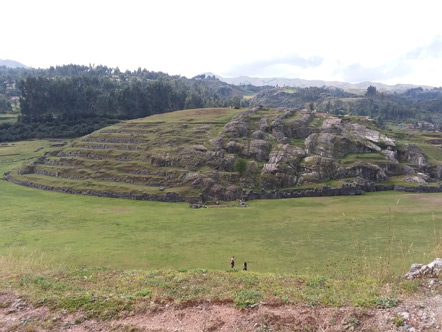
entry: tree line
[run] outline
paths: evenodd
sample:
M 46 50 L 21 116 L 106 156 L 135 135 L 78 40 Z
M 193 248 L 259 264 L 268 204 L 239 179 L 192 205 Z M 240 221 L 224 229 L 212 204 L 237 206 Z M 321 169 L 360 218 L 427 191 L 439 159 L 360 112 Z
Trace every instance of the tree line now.
M 339 115 L 343 115 L 347 114 L 352 115 L 366 116 L 377 120 L 378 124 L 382 125 L 384 121 L 399 122 L 405 121 L 412 122 L 420 120 L 436 123 L 442 122 L 442 88 L 434 88 L 430 90 L 425 90 L 421 88 L 413 88 L 401 93 L 385 93 L 378 91 L 374 86 L 369 86 L 364 96 L 360 96 L 356 98 L 345 99 L 337 98 L 327 98 L 318 104 L 318 110 L 322 112 Z
M 0 113 L 9 112 L 19 109 L 20 113 L 17 123 L 0 124 L 0 140 L 16 140 L 37 137 L 61 137 L 65 132 L 65 137 L 74 137 L 84 135 L 116 121 L 144 117 L 151 115 L 185 109 L 208 107 L 246 107 L 250 105 L 262 105 L 272 107 L 304 107 L 310 105 L 321 112 L 340 115 L 346 114 L 367 116 L 375 119 L 381 124 L 385 121 L 408 121 L 423 120 L 440 123 L 442 119 L 442 88 L 427 90 L 420 88 L 410 89 L 403 93 L 382 93 L 372 86 L 368 88 L 364 96 L 354 94 L 338 88 L 326 87 L 288 88 L 257 87 L 249 85 L 235 86 L 222 82 L 213 76 L 199 75 L 189 79 L 181 76 L 173 76 L 160 72 L 154 72 L 139 68 L 133 71 L 123 71 L 105 66 L 64 65 L 45 69 L 21 68 L 8 68 L 0 66 Z M 246 96 L 257 95 L 249 100 L 242 97 Z
M 11 111 L 8 96 L 20 95 L 20 113 L 17 124 L 1 124 L 0 140 L 15 140 L 36 137 L 58 137 L 64 133 L 66 138 L 84 135 L 116 121 L 144 117 L 151 115 L 185 109 L 211 107 L 247 106 L 248 102 L 241 97 L 254 91 L 257 87 L 247 86 L 236 87 L 220 81 L 212 76 L 201 75 L 190 79 L 179 76 L 171 76 L 164 73 L 141 70 L 121 72 L 118 68 L 111 68 L 104 66 L 90 66 L 69 65 L 45 69 L 18 69 L 0 68 L 0 78 L 3 83 L 0 92 L 0 105 L 5 104 L 5 111 Z M 67 127 L 65 131 L 57 129 Z
M 21 114 L 20 121 L 27 123 L 32 122 L 49 122 L 57 119 L 74 121 L 95 117 L 115 119 L 131 119 L 178 110 L 192 108 L 234 106 L 240 101 L 244 92 L 244 88 L 231 86 L 214 78 L 200 78 L 188 79 L 184 77 L 172 76 L 162 73 L 155 73 L 144 70 L 122 73 L 117 69 L 112 69 L 105 67 L 89 68 L 68 66 L 55 70 L 49 69 L 46 75 L 31 75 L 21 80 L 18 86 L 21 96 L 20 100 Z

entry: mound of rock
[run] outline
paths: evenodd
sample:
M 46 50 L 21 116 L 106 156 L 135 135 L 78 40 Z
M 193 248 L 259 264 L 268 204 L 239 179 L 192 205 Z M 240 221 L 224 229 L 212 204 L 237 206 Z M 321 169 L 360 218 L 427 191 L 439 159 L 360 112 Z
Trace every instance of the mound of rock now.
M 413 264 L 410 269 L 408 273 L 404 276 L 404 279 L 410 280 L 418 278 L 426 277 L 437 278 L 442 272 L 442 259 L 440 258 L 434 258 L 436 259 L 432 262 L 426 265 L 422 264 Z
M 385 153 L 390 160 L 397 162 L 395 159 L 395 144 L 393 140 L 375 130 L 370 129 L 360 124 L 349 122 L 348 120 L 330 116 L 324 120 L 319 133 L 314 133 L 307 137 L 305 143 L 306 147 L 310 153 L 314 153 L 329 158 L 341 158 L 350 153 L 381 152 L 385 150 L 390 151 Z
M 338 180 L 344 183 L 352 183 L 355 178 L 359 183 L 387 181 L 390 176 L 404 175 L 404 181 L 416 184 L 426 184 L 442 178 L 442 165 L 431 165 L 420 148 L 410 144 L 398 150 L 395 141 L 377 130 L 374 122 L 363 118 L 352 118 L 318 114 L 311 110 L 290 108 L 267 109 L 262 107 L 255 107 L 241 112 L 234 109 L 203 109 L 182 111 L 178 119 L 151 117 L 120 123 L 73 141 L 55 152 L 25 165 L 7 175 L 9 180 L 30 186 L 65 192 L 88 192 L 108 197 L 117 192 L 116 196 L 163 200 L 186 201 L 198 204 L 205 200 L 232 200 L 239 199 L 243 190 L 250 191 L 292 189 L 301 184 L 317 184 L 325 181 Z M 238 160 L 246 165 L 246 169 L 240 173 L 236 166 Z

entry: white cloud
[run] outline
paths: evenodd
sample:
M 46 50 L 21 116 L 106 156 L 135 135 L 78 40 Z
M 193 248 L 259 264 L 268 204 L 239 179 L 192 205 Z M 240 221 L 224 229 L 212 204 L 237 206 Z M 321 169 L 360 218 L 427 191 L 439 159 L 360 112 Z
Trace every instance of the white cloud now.
M 367 2 L 345 0 L 327 1 L 300 1 L 276 0 L 272 2 L 256 0 L 225 1 L 177 0 L 147 1 L 127 0 L 123 2 L 114 0 L 106 1 L 7 0 L 2 6 L 2 18 L 0 28 L 4 30 L 0 58 L 16 60 L 35 67 L 44 67 L 68 63 L 117 65 L 122 69 L 135 69 L 139 67 L 190 76 L 204 72 L 293 77 L 332 80 L 371 80 L 412 83 L 409 79 L 429 84 L 442 85 L 442 77 L 434 66 L 439 65 L 442 54 L 442 28 L 439 17 L 441 6 L 437 0 L 431 0 L 420 3 L 413 1 L 388 1 L 374 0 Z

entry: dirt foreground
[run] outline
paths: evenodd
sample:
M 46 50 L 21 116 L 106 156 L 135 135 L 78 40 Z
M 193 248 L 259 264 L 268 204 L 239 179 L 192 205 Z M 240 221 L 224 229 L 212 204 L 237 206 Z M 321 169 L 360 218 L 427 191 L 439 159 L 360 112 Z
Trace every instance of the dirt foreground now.
M 90 331 L 211 331 L 318 331 L 442 331 L 442 298 L 440 294 L 429 296 L 422 295 L 400 301 L 396 307 L 385 309 L 344 307 L 336 308 L 331 307 L 292 305 L 277 306 L 261 303 L 253 309 L 245 310 L 234 308 L 232 303 L 225 304 L 203 303 L 180 308 L 169 305 L 160 307 L 152 303 L 151 308 L 136 314 L 122 313 L 118 319 L 107 321 L 86 320 L 82 312 L 71 314 L 64 311 L 52 312 L 46 307 L 35 307 L 23 299 L 11 293 L 0 293 L 0 331 L 73 331 L 77 332 Z

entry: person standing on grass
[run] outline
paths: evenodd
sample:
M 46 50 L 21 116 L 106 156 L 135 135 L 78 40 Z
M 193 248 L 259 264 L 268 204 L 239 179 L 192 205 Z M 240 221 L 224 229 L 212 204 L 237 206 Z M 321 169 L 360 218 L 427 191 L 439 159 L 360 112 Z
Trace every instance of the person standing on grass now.
M 247 271 L 247 262 L 244 262 L 243 265 L 243 270 L 246 271 Z
M 235 264 L 235 260 L 234 256 L 232 256 L 231 261 L 231 268 L 233 269 Z

